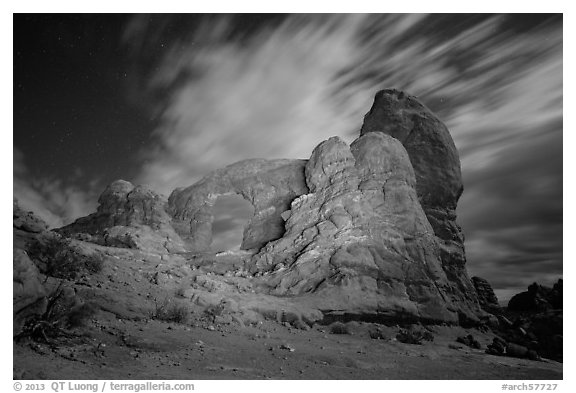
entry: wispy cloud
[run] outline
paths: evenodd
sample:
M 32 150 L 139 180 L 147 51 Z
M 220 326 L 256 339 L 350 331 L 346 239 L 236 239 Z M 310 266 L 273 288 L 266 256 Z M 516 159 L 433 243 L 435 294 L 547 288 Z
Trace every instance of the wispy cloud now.
M 25 163 L 25 157 L 19 149 L 13 148 L 13 195 L 18 201 L 21 208 L 27 211 L 32 211 L 45 221 L 50 228 L 57 228 L 67 224 L 80 217 L 88 215 L 96 210 L 97 189 L 95 183 L 91 184 L 91 191 L 86 191 L 66 183 L 59 179 L 35 178 L 30 172 Z M 76 174 L 81 177 L 81 172 Z

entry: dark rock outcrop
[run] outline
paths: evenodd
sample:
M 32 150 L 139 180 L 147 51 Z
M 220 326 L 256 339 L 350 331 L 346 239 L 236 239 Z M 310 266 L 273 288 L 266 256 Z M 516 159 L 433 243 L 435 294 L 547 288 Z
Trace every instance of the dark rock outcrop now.
M 472 277 L 471 279 L 477 294 L 480 305 L 484 310 L 490 313 L 495 314 L 500 314 L 502 311 L 497 298 L 491 286 L 488 281 L 482 278 L 478 277 Z
M 290 208 L 290 203 L 297 197 L 308 192 L 304 176 L 305 160 L 273 160 L 251 159 L 239 162 L 218 170 L 206 176 L 200 181 L 189 187 L 173 191 L 169 198 L 170 212 L 174 218 L 174 224 L 177 231 L 190 245 L 193 250 L 200 251 L 209 250 L 212 240 L 213 207 L 219 195 L 236 194 L 241 195 L 254 206 L 254 215 L 245 228 L 241 250 L 259 249 L 268 242 L 282 237 L 284 233 L 284 220 L 281 215 Z
M 416 176 L 416 191 L 423 209 L 439 241 L 443 267 L 452 282 L 459 287 L 459 291 L 464 294 L 473 294 L 474 290 L 465 268 L 464 236 L 460 227 L 456 222 L 456 206 L 463 189 L 460 164 L 457 150 L 446 126 L 427 108 L 414 97 L 392 88 L 377 93 L 372 107 L 365 117 L 361 131 L 361 135 L 373 132 L 380 132 L 388 134 L 402 142 L 407 151 Z M 467 299 L 473 302 L 473 296 Z
M 513 311 L 517 311 L 540 312 L 555 309 L 562 309 L 563 301 L 563 280 L 559 279 L 552 288 L 540 285 L 536 283 L 531 284 L 526 292 L 519 293 L 511 298 L 508 304 L 508 310 Z
M 109 185 L 99 198 L 97 212 L 77 220 L 73 223 L 55 230 L 63 235 L 90 241 L 107 246 L 133 248 L 162 253 L 171 252 L 182 252 L 186 250 L 185 244 L 175 231 L 172 225 L 172 219 L 166 211 L 167 199 L 145 186 L 135 186 L 125 180 L 117 180 Z
M 496 332 L 510 344 L 526 348 L 539 356 L 559 361 L 563 361 L 563 327 L 562 292 L 563 282 L 560 278 L 552 288 L 535 283 L 529 286 L 527 291 L 513 296 L 507 308 L 502 310 L 505 315 L 498 315 L 500 323 Z M 509 356 L 518 356 L 512 354 Z

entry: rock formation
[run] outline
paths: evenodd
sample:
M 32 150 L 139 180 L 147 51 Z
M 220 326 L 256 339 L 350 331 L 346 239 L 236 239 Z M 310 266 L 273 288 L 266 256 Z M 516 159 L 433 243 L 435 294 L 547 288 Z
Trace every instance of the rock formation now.
M 456 206 L 463 189 L 458 154 L 447 128 L 415 98 L 395 90 L 383 90 L 377 94 L 372 109 L 365 117 L 359 138 L 349 146 L 336 136 L 317 145 L 309 160 L 245 160 L 215 171 L 191 186 L 174 190 L 167 201 L 147 188 L 120 181 L 112 183 L 101 196 L 97 212 L 59 230 L 60 233 L 111 246 L 125 247 L 169 253 L 191 251 L 199 255 L 210 249 L 212 237 L 213 206 L 219 195 L 238 194 L 254 205 L 254 215 L 245 228 L 241 249 L 249 251 L 240 262 L 258 293 L 282 297 L 302 307 L 318 310 L 326 318 L 360 318 L 386 320 L 419 320 L 424 322 L 477 323 L 486 315 L 480 308 L 476 291 L 466 272 L 462 231 L 456 222 Z
M 18 201 L 15 198 L 13 201 L 13 228 L 19 230 L 26 232 L 33 233 L 39 233 L 48 229 L 47 225 L 42 219 L 38 217 L 32 212 L 24 212 L 19 205 Z
M 145 186 L 135 186 L 125 180 L 117 180 L 108 186 L 99 198 L 97 212 L 77 220 L 73 223 L 56 230 L 61 234 L 95 242 L 104 245 L 118 247 L 134 248 L 162 253 L 168 252 L 172 253 L 185 251 L 185 244 L 175 231 L 172 225 L 172 219 L 166 211 L 167 200 L 163 197 Z
M 350 147 L 338 138 L 331 138 L 317 146 L 305 168 L 306 182 L 310 192 L 295 199 L 285 217 L 286 232 L 282 238 L 267 245 L 253 259 L 252 272 L 263 273 L 262 288 L 276 295 L 287 296 L 306 296 L 313 305 L 334 317 L 378 318 L 384 320 L 410 319 L 434 322 L 456 322 L 463 317 L 473 320 L 477 319 L 474 301 L 466 302 L 466 294 L 458 293 L 458 288 L 450 282 L 443 268 L 436 236 L 421 207 L 416 192 L 416 179 L 406 151 L 399 141 L 383 133 L 368 133 L 355 141 Z
M 48 227 L 44 221 L 32 212 L 26 212 L 20 208 L 17 200 L 13 200 L 13 237 L 14 241 L 13 256 L 13 335 L 19 334 L 28 319 L 44 312 L 46 307 L 46 292 L 40 278 L 40 273 L 37 267 L 31 260 L 28 255 L 22 248 L 33 239 L 40 234 L 47 230 Z
M 455 145 L 446 126 L 427 108 L 414 97 L 392 88 L 377 93 L 372 107 L 365 117 L 360 135 L 364 135 L 371 132 L 382 132 L 390 135 L 402 142 L 408 154 L 416 175 L 416 189 L 419 200 L 439 242 L 443 267 L 452 282 L 459 287 L 459 291 L 465 295 L 475 293 L 465 269 L 464 237 L 460 227 L 456 222 L 456 208 L 458 200 L 463 191 L 460 163 Z
M 20 333 L 27 319 L 35 315 L 42 314 L 46 308 L 46 293 L 40 278 L 40 273 L 37 267 L 30 259 L 24 250 L 13 248 L 13 335 Z
M 514 295 L 510 300 L 508 304 L 508 309 L 512 311 L 517 311 L 540 312 L 555 309 L 563 309 L 563 280 L 559 279 L 552 288 L 534 283 L 529 286 L 527 291 Z
M 501 313 L 501 308 L 498 299 L 495 294 L 491 286 L 488 281 L 482 278 L 478 277 L 472 277 L 471 279 L 477 294 L 479 303 L 482 308 L 486 311 L 490 313 Z
M 254 206 L 254 215 L 245 228 L 241 250 L 259 249 L 268 242 L 282 237 L 284 233 L 284 220 L 280 215 L 288 209 L 293 199 L 308 192 L 304 176 L 305 160 L 274 160 L 250 159 L 233 164 L 212 173 L 190 187 L 175 190 L 169 197 L 169 209 L 174 218 L 175 227 L 180 234 L 190 245 L 193 250 L 202 251 L 209 249 L 212 239 L 213 207 L 219 195 L 239 194 Z

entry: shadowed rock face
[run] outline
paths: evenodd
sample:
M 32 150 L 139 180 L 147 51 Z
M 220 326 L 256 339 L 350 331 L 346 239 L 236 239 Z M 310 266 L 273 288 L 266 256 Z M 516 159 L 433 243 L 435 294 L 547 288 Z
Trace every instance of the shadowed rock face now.
M 376 132 L 385 133 L 399 140 L 405 147 L 416 176 L 416 189 L 419 200 L 439 242 L 443 267 L 453 283 L 459 287 L 459 291 L 464 294 L 473 294 L 474 290 L 465 268 L 464 236 L 460 227 L 456 222 L 456 211 L 457 203 L 463 191 L 460 163 L 456 148 L 447 128 L 434 114 L 414 97 L 393 89 L 377 92 L 372 108 L 365 116 L 360 135 Z
M 174 225 L 179 234 L 191 245 L 192 249 L 200 251 L 209 250 L 212 239 L 213 207 L 219 195 L 235 194 L 241 195 L 254 206 L 254 215 L 245 228 L 241 249 L 245 250 L 258 249 L 270 241 L 280 238 L 284 233 L 284 221 L 280 215 L 288 209 L 293 199 L 308 192 L 304 176 L 305 160 L 274 160 L 250 159 L 233 164 L 209 174 L 197 183 L 189 187 L 173 191 L 169 198 L 169 210 L 174 218 Z
M 486 311 L 492 313 L 497 313 L 501 312 L 501 308 L 498 300 L 491 286 L 488 281 L 482 278 L 478 277 L 472 277 L 471 280 L 473 284 L 477 294 L 480 306 Z
M 73 236 L 107 246 L 133 248 L 163 253 L 168 252 L 182 252 L 186 250 L 185 244 L 175 231 L 172 225 L 172 219 L 166 211 L 167 199 L 145 186 L 135 186 L 125 180 L 117 180 L 109 185 L 99 198 L 97 212 L 77 220 L 73 223 L 58 229 L 57 232 L 67 236 Z

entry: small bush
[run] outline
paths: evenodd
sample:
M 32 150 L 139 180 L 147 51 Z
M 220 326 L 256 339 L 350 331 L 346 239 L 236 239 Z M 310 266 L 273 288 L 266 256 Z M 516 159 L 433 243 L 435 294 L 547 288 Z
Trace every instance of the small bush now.
M 172 322 L 184 324 L 188 321 L 190 311 L 186 304 L 174 301 L 168 298 L 161 302 L 155 302 L 155 309 L 151 317 L 155 319 L 168 322 Z
M 352 333 L 347 325 L 340 322 L 333 322 L 329 327 L 331 335 L 332 334 L 342 334 L 351 335 Z
M 433 341 L 434 337 L 431 333 L 427 331 L 411 330 L 405 330 L 403 329 L 397 334 L 396 339 L 403 343 L 418 345 L 421 345 L 423 340 L 426 341 Z
M 387 339 L 386 335 L 380 330 L 378 329 L 373 329 L 375 330 L 370 330 L 369 333 L 370 338 L 373 339 L 383 340 Z
M 99 255 L 86 255 L 79 252 L 71 243 L 70 239 L 64 238 L 59 236 L 55 236 L 41 241 L 39 240 L 32 244 L 28 251 L 31 258 L 39 263 L 40 270 L 47 275 L 58 278 L 71 280 L 76 278 L 81 272 L 98 273 L 102 270 L 104 263 L 104 259 Z
M 71 309 L 67 316 L 67 327 L 72 328 L 80 327 L 85 326 L 86 322 L 90 319 L 95 315 L 97 311 L 97 306 L 94 304 L 89 302 L 78 306 Z
M 27 337 L 37 341 L 48 342 L 61 336 L 70 336 L 66 329 L 81 327 L 85 325 L 86 321 L 94 316 L 98 309 L 93 303 L 85 303 L 71 308 L 72 299 L 65 297 L 62 285 L 61 283 L 56 290 L 47 297 L 47 304 L 45 312 L 27 322 L 22 331 L 16 338 L 18 340 Z
M 82 260 L 84 267 L 88 272 L 96 274 L 102 271 L 104 264 L 104 259 L 102 256 L 98 255 L 86 255 L 88 256 L 83 256 Z

